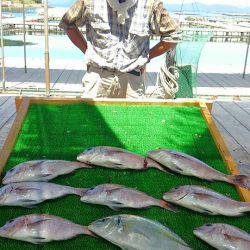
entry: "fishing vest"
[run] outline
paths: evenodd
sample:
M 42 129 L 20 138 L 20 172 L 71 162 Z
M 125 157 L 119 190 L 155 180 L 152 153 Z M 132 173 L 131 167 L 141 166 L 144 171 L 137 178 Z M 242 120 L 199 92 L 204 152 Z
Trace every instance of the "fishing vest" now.
M 153 0 L 139 0 L 136 4 L 128 10 L 128 13 L 131 18 L 127 19 L 124 25 L 125 30 L 129 30 L 129 33 L 134 34 L 140 36 L 149 36 L 151 35 L 150 31 L 149 22 L 151 15 L 154 2 Z M 92 0 L 89 4 L 88 12 L 89 16 L 88 20 L 90 25 L 95 29 L 104 30 L 111 30 L 112 24 L 113 15 L 117 15 L 115 14 L 112 9 L 109 5 L 106 0 Z

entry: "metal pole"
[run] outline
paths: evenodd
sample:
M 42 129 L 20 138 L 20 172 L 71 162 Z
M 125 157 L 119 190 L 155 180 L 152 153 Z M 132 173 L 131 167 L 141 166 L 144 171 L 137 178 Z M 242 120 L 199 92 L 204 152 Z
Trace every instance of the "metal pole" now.
M 44 24 L 45 42 L 45 75 L 46 91 L 46 95 L 49 96 L 50 92 L 50 74 L 49 57 L 49 35 L 48 18 L 48 0 L 45 0 L 44 3 Z
M 4 47 L 3 30 L 3 24 L 2 19 L 3 21 L 2 12 L 2 0 L 0 0 L 0 27 L 1 43 L 1 58 L 2 74 L 2 83 L 3 91 L 5 91 L 6 74 L 5 70 L 5 66 L 4 51 Z
M 26 74 L 27 72 L 27 65 L 26 50 L 26 34 L 25 21 L 25 17 L 26 19 L 25 14 L 25 5 L 24 0 L 23 1 L 23 33 L 24 49 L 24 70 Z
M 247 64 L 248 60 L 249 49 L 250 45 L 250 34 L 249 32 L 248 41 L 248 42 L 246 54 L 245 62 L 243 74 L 243 79 L 245 79 L 246 73 Z

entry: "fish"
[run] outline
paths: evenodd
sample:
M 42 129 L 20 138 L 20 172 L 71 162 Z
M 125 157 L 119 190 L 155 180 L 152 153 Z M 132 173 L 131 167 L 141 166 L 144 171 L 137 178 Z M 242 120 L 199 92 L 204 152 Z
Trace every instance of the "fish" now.
M 160 170 L 164 172 L 168 172 L 165 168 L 158 163 L 148 158 L 131 152 L 120 148 L 105 146 L 100 146 L 87 149 L 82 153 L 77 156 L 77 160 L 85 163 L 91 165 L 99 166 L 108 168 L 117 169 L 126 169 L 145 170 L 149 168 L 155 168 Z
M 23 182 L 21 183 L 15 183 L 9 184 L 0 188 L 0 206 L 12 206 L 31 207 L 44 201 L 54 199 L 71 194 L 80 196 L 84 194 L 87 189 L 81 188 L 75 188 L 51 183 L 41 182 Z
M 30 215 L 22 216 L 12 220 L 8 221 L 4 226 L 0 228 L 0 237 L 29 242 L 35 244 L 40 244 L 55 241 L 67 240 L 79 235 L 84 234 L 91 236 L 95 235 L 85 226 L 77 224 L 65 219 L 51 215 L 43 214 L 32 214 Z
M 250 248 L 250 234 L 234 226 L 226 224 L 207 224 L 203 226 L 194 230 L 193 232 L 196 236 L 212 246 L 216 249 L 221 250 L 249 250 Z
M 158 162 L 168 168 L 172 171 L 180 174 L 188 176 L 192 176 L 210 181 L 220 181 L 229 183 L 234 185 L 238 185 L 245 188 L 250 188 L 249 186 L 250 180 L 250 176 L 244 175 L 230 175 L 222 173 L 216 170 L 205 163 L 191 156 L 184 153 L 174 150 L 162 149 L 158 149 L 160 150 L 149 151 L 147 154 L 150 158 Z
M 97 235 L 105 239 L 125 250 L 178 250 L 184 250 L 191 249 L 181 238 L 169 229 L 163 225 L 158 222 L 145 218 L 137 216 L 131 215 L 116 215 L 114 216 L 106 217 L 93 222 L 88 226 L 88 229 Z
M 5 176 L 2 181 L 4 185 L 12 183 L 22 182 L 35 181 L 41 182 L 42 181 L 46 182 L 57 177 L 58 176 L 68 174 L 78 169 L 85 168 L 92 168 L 84 163 L 58 160 L 37 160 L 35 161 L 30 161 L 22 163 L 16 166 L 7 172 Z
M 200 186 L 191 185 L 187 186 L 183 186 L 175 188 L 171 190 L 163 195 L 163 199 L 168 202 L 182 206 L 190 209 L 195 211 L 210 215 L 221 215 L 234 217 L 244 215 L 242 214 L 246 212 L 250 212 L 250 202 L 242 202 L 234 200 L 228 197 L 209 189 Z
M 87 203 L 105 205 L 109 207 L 114 210 L 118 210 L 121 208 L 137 208 L 135 209 L 147 208 L 151 206 L 158 206 L 172 211 L 176 211 L 173 206 L 162 200 L 156 199 L 146 194 L 135 189 L 125 187 L 120 185 L 114 184 L 102 184 L 88 190 L 81 196 L 81 201 Z

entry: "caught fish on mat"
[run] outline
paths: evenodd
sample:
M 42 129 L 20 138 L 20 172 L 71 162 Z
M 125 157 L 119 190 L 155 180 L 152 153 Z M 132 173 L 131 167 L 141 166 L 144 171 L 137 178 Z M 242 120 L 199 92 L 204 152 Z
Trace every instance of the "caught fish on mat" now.
M 199 212 L 211 215 L 238 216 L 242 216 L 241 215 L 246 212 L 250 212 L 250 202 L 242 202 L 234 200 L 228 197 L 209 189 L 204 188 L 199 186 L 189 185 L 191 186 L 182 186 L 171 190 L 163 195 L 163 199 L 167 201 L 190 209 Z
M 163 225 L 158 222 L 148 219 L 132 215 L 117 215 L 101 219 L 100 219 L 90 224 L 88 228 L 96 234 L 118 246 L 122 249 L 131 250 L 184 250 L 191 249 L 181 238 L 169 229 Z
M 21 182 L 34 181 L 48 181 L 57 177 L 58 176 L 68 174 L 78 169 L 85 168 L 92 168 L 84 163 L 58 160 L 38 160 L 36 161 L 31 161 L 22 163 L 16 166 L 7 172 L 5 176 L 1 182 L 5 185 L 11 183 Z
M 102 184 L 88 190 L 82 195 L 81 200 L 82 202 L 95 204 L 106 205 L 112 209 L 117 210 L 121 208 L 146 208 L 152 206 L 156 206 L 164 208 L 170 210 L 175 211 L 173 207 L 165 201 L 153 198 L 145 193 L 139 191 L 135 189 L 125 187 L 120 185 L 114 184 Z
M 83 195 L 86 191 L 86 189 L 80 188 L 75 188 L 51 183 L 41 182 L 23 182 L 19 183 L 15 183 L 9 184 L 0 188 L 0 206 L 16 206 L 29 207 L 40 203 L 44 201 L 54 199 L 70 194 L 74 194 L 79 196 Z
M 94 234 L 85 226 L 80 225 L 59 217 L 43 214 L 31 214 L 33 215 L 22 216 L 18 218 L 8 221 L 4 226 L 0 228 L 0 237 L 24 241 L 36 244 L 47 243 L 47 242 L 56 241 L 67 240 L 72 238 L 78 235 L 84 234 L 94 236 Z
M 194 230 L 194 234 L 199 238 L 203 240 L 212 246 L 216 249 L 221 250 L 249 250 L 250 248 L 250 234 L 238 228 L 231 225 L 225 224 L 207 224 L 203 226 Z
M 230 175 L 222 173 L 209 166 L 205 163 L 191 156 L 184 153 L 173 150 L 163 149 L 151 151 L 146 155 L 152 159 L 158 162 L 168 168 L 172 171 L 183 175 L 190 176 L 194 176 L 198 178 L 207 180 L 212 181 L 220 181 L 229 183 L 235 185 L 241 186 L 245 188 L 249 188 L 250 180 L 250 176 L 244 175 Z
M 87 164 L 110 168 L 117 169 L 127 169 L 144 170 L 150 168 L 156 168 L 162 171 L 167 172 L 165 168 L 158 163 L 146 157 L 138 155 L 129 151 L 122 149 L 114 147 L 104 146 L 97 147 L 93 147 L 86 150 L 82 153 L 78 155 L 77 160 L 83 162 Z

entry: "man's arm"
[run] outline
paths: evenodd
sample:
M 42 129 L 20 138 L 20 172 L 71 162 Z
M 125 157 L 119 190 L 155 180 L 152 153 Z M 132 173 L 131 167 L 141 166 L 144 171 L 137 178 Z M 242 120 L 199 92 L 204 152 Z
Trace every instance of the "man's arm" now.
M 66 29 L 66 32 L 68 36 L 75 46 L 77 46 L 85 55 L 87 48 L 87 43 L 83 35 L 80 31 L 77 26 L 73 26 L 71 27 Z
M 87 49 L 87 43 L 83 35 L 80 31 L 78 27 L 83 25 L 85 23 L 86 11 L 85 0 L 77 0 L 64 15 L 59 25 L 60 28 L 64 29 L 70 39 L 74 45 L 78 47 L 83 53 L 85 53 Z
M 174 20 L 170 17 L 168 12 L 167 11 L 164 7 L 162 1 L 158 0 L 159 1 L 155 1 L 153 12 L 150 22 L 150 24 L 151 30 L 154 35 L 161 36 L 161 41 L 150 50 L 149 54 L 149 58 L 150 60 L 161 55 L 170 50 L 175 48 L 177 44 L 179 38 L 180 30 L 179 32 L 179 27 Z
M 160 42 L 151 49 L 149 53 L 149 60 L 150 60 L 156 57 L 160 56 L 166 52 L 170 50 L 175 48 L 177 44 L 172 42 L 160 41 L 162 42 Z

